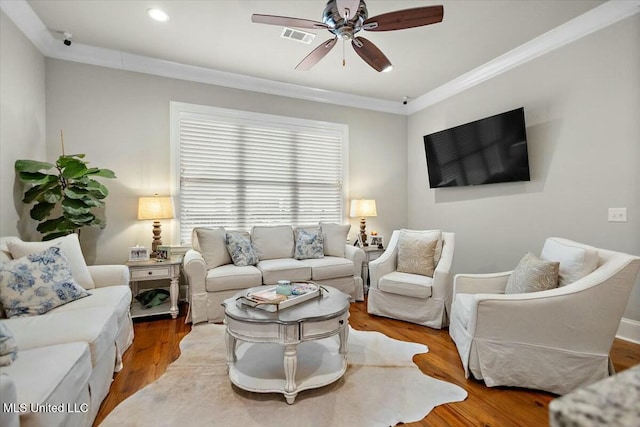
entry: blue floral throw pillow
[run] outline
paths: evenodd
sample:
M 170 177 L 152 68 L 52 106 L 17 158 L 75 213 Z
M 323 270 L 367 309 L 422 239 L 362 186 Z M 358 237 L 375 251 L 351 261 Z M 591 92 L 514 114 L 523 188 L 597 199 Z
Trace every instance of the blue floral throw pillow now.
M 42 314 L 54 308 L 86 296 L 91 295 L 74 280 L 66 259 L 60 247 L 53 246 L 43 251 L 31 254 L 19 259 L 0 264 L 0 300 L 8 317 L 30 316 Z
M 226 246 L 235 266 L 248 266 L 257 264 L 259 260 L 257 254 L 251 244 L 250 239 L 241 233 L 237 232 L 226 233 Z
M 317 230 L 313 231 L 302 229 L 296 229 L 296 236 L 294 258 L 299 260 L 306 259 L 316 259 L 324 257 L 323 246 L 323 239 L 321 230 L 319 227 Z
M 0 320 L 0 366 L 8 366 L 16 359 L 17 355 L 17 346 L 14 338 L 11 332 L 4 323 Z

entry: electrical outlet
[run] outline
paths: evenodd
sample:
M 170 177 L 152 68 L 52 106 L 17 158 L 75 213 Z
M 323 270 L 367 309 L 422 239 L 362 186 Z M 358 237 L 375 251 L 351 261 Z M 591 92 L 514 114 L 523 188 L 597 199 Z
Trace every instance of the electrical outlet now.
M 627 222 L 627 209 L 625 208 L 609 208 L 608 213 L 608 221 L 611 222 Z

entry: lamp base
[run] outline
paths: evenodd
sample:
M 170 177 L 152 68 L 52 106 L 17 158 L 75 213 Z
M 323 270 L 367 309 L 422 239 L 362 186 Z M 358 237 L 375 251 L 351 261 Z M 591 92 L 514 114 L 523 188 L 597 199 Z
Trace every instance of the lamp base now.
M 366 224 L 366 220 L 363 216 L 360 221 L 360 235 L 363 247 L 365 247 L 369 246 L 368 241 L 367 243 Z
M 153 224 L 153 233 L 152 252 L 150 255 L 151 258 L 156 258 L 157 256 L 157 246 L 162 245 L 161 232 L 161 225 L 159 221 L 154 221 Z

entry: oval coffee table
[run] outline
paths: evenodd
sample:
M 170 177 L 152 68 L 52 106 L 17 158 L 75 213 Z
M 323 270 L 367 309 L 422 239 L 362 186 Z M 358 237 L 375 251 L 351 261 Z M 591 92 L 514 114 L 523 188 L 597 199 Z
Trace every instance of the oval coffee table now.
M 245 290 L 224 301 L 225 312 L 227 361 L 231 382 L 242 389 L 253 392 L 283 393 L 288 404 L 293 404 L 298 393 L 303 390 L 325 386 L 341 378 L 346 370 L 349 306 L 349 296 L 332 287 L 325 286 L 320 296 L 274 312 L 244 305 L 237 299 L 264 288 L 260 287 Z M 333 339 L 324 339 L 339 335 L 339 344 Z

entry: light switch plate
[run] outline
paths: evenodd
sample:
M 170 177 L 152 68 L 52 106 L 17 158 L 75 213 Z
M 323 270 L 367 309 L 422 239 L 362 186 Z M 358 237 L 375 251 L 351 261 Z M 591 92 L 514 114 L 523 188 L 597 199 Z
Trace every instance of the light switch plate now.
M 627 222 L 627 209 L 625 208 L 609 208 L 608 213 L 608 221 L 611 222 Z

